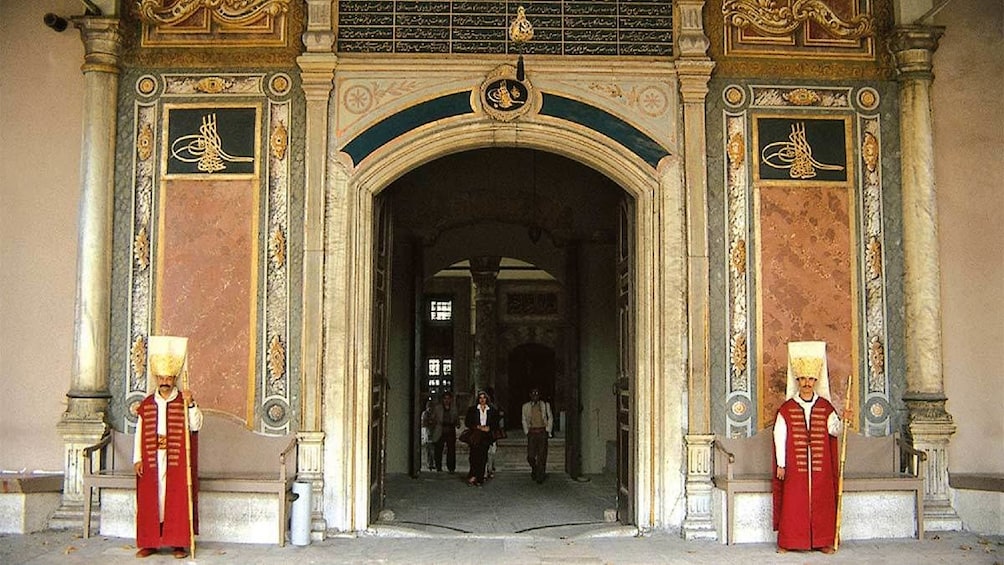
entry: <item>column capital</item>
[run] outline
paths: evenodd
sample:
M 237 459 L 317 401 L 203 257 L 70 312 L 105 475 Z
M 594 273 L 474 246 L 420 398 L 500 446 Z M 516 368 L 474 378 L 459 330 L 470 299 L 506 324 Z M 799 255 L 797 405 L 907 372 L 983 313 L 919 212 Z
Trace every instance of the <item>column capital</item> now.
M 704 103 L 708 90 L 708 85 L 715 63 L 706 57 L 699 59 L 678 59 L 675 64 L 680 85 L 679 89 L 685 103 Z
M 331 52 L 336 38 L 332 28 L 332 0 L 306 0 L 307 12 L 306 30 L 301 37 L 308 53 L 318 53 Z
M 710 42 L 705 33 L 703 26 L 703 11 L 705 0 L 677 0 L 673 3 L 676 8 L 679 25 L 677 36 L 677 48 L 681 57 L 705 56 L 710 45 Z
M 297 57 L 296 61 L 301 70 L 301 82 L 307 101 L 327 100 L 333 87 L 334 70 L 337 64 L 337 56 L 333 53 L 307 53 Z
M 909 25 L 896 27 L 893 31 L 890 41 L 890 47 L 895 57 L 897 69 L 900 80 L 915 79 L 925 79 L 930 80 L 933 76 L 932 72 L 933 64 L 933 53 L 937 50 L 940 38 L 946 29 L 941 26 L 929 26 Z
M 121 21 L 115 18 L 88 16 L 81 16 L 72 19 L 73 25 L 80 30 L 81 38 L 85 48 L 84 62 L 81 69 L 84 73 L 93 72 L 102 72 L 118 74 L 120 70 L 120 59 L 122 47 Z

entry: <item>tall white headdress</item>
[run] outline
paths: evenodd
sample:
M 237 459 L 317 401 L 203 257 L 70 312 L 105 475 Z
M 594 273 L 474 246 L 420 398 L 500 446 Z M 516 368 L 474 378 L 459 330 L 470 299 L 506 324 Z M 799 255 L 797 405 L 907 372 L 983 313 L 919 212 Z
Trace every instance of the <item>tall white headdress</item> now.
M 188 338 L 171 336 L 149 336 L 147 351 L 148 356 L 147 377 L 147 387 L 148 393 L 153 392 L 157 387 L 157 376 L 164 375 L 173 375 L 177 377 L 176 386 L 181 389 L 187 380 L 187 346 Z
M 805 341 L 803 342 L 788 342 L 787 382 L 786 399 L 790 399 L 798 394 L 797 377 L 816 377 L 816 381 L 814 389 L 817 395 L 830 400 L 826 351 L 826 342 L 820 341 Z

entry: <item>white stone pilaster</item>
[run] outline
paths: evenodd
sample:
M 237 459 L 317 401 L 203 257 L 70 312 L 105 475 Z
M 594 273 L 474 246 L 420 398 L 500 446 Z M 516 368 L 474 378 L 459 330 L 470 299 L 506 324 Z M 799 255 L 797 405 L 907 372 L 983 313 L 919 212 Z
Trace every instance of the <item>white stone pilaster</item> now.
M 323 508 L 324 473 L 323 458 L 324 439 L 322 414 L 324 377 L 323 372 L 323 350 L 324 344 L 323 313 L 325 187 L 328 134 L 328 111 L 337 57 L 330 53 L 308 53 L 296 59 L 301 71 L 301 79 L 306 101 L 306 114 L 304 154 L 305 177 L 304 196 L 302 344 L 301 375 L 301 410 L 298 457 L 299 478 L 312 481 L 312 516 L 311 539 L 323 539 L 327 528 Z
M 686 444 L 687 448 L 686 515 L 683 525 L 683 536 L 688 539 L 715 539 L 716 535 L 711 515 L 711 442 L 714 436 L 710 434 L 710 369 L 709 318 L 709 266 L 707 200 L 707 147 L 705 105 L 710 77 L 715 64 L 705 55 L 710 43 L 704 32 L 702 14 L 705 0 L 681 0 L 675 4 L 679 20 L 678 49 L 681 55 L 676 64 L 683 107 L 684 157 L 686 195 L 687 279 L 688 371 L 687 386 L 688 404 Z

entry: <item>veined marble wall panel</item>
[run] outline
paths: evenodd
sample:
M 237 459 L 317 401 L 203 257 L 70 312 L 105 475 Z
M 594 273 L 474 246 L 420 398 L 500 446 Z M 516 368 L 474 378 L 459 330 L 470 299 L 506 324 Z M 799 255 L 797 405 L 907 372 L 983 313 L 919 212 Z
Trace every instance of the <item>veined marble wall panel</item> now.
M 303 174 L 302 141 L 288 135 L 290 130 L 302 126 L 304 106 L 294 95 L 294 72 L 223 73 L 147 72 L 137 70 L 127 73 L 120 94 L 120 117 L 119 152 L 132 155 L 118 160 L 116 194 L 115 255 L 113 277 L 111 412 L 116 428 L 128 429 L 136 423 L 132 409 L 146 392 L 146 338 L 152 333 L 174 333 L 191 337 L 191 384 L 204 408 L 231 413 L 264 433 L 288 433 L 296 427 L 299 395 L 298 360 L 288 352 L 298 348 L 298 332 L 289 322 L 302 308 L 298 301 L 302 235 L 288 226 L 300 223 L 302 194 L 293 182 Z
M 358 135 L 389 117 L 421 104 L 447 95 L 468 92 L 471 96 L 471 113 L 481 112 L 477 99 L 482 82 L 501 65 L 511 65 L 514 60 L 500 59 L 490 62 L 437 61 L 433 66 L 425 59 L 410 60 L 362 58 L 347 55 L 340 58 L 335 83 L 335 96 L 338 104 L 335 116 L 336 146 L 344 146 Z M 554 94 L 597 108 L 633 126 L 671 152 L 675 152 L 679 142 L 679 102 L 676 75 L 672 63 L 619 61 L 616 65 L 600 60 L 591 61 L 591 65 L 569 65 L 566 60 L 526 57 L 526 79 L 540 95 Z M 530 121 L 535 119 L 532 110 L 519 120 Z
M 839 406 L 844 400 L 848 373 L 855 375 L 850 395 L 866 434 L 883 435 L 896 428 L 901 418 L 902 358 L 888 355 L 900 338 L 895 329 L 903 322 L 895 314 L 903 296 L 899 287 L 888 285 L 893 273 L 901 273 L 901 252 L 884 244 L 899 233 L 899 222 L 883 213 L 898 197 L 896 163 L 883 157 L 883 149 L 897 140 L 888 108 L 895 103 L 895 85 L 879 83 L 854 85 L 798 84 L 761 85 L 715 80 L 708 98 L 710 132 L 722 131 L 719 142 L 709 142 L 709 193 L 712 276 L 712 392 L 713 430 L 742 437 L 770 424 L 784 388 L 784 342 L 800 339 L 828 340 L 830 388 Z M 835 159 L 843 162 L 844 172 L 819 169 L 802 179 L 792 179 L 790 169 L 764 167 L 764 160 L 777 158 L 777 148 L 790 158 L 796 154 L 789 138 L 767 152 L 758 127 L 774 119 L 783 120 L 767 126 L 801 124 L 817 118 L 846 133 L 838 151 L 810 147 L 809 157 L 822 164 Z M 819 282 L 804 282 L 808 264 L 815 264 Z M 824 287 L 838 294 L 820 302 Z

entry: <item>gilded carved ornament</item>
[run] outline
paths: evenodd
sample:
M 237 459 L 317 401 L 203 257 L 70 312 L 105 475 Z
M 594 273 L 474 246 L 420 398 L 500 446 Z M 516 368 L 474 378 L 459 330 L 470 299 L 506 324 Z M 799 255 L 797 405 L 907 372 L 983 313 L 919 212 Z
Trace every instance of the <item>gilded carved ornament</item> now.
M 820 100 L 820 95 L 811 90 L 803 88 L 798 88 L 782 94 L 783 99 L 795 106 L 807 106 L 817 104 Z
M 212 19 L 227 26 L 238 27 L 253 23 L 265 16 L 273 17 L 289 10 L 290 0 L 180 0 L 171 4 L 161 0 L 139 0 L 137 4 L 140 19 L 145 23 L 153 25 L 170 26 L 183 22 L 201 10 L 206 10 Z
M 732 167 L 738 167 L 742 165 L 745 155 L 745 143 L 743 137 L 740 133 L 736 132 L 731 135 L 727 147 L 727 151 L 730 163 Z
M 154 134 L 151 126 L 148 123 L 143 125 L 137 135 L 136 145 L 137 155 L 141 161 L 146 161 L 152 156 L 153 148 L 153 140 Z
M 777 5 L 776 0 L 724 0 L 722 11 L 726 21 L 733 26 L 742 29 L 751 29 L 768 36 L 787 36 L 808 22 L 816 23 L 834 37 L 842 39 L 857 39 L 872 35 L 873 21 L 870 15 L 862 14 L 845 21 L 839 18 L 827 4 L 820 0 L 792 0 L 789 5 Z
M 882 244 L 876 236 L 872 236 L 867 240 L 865 253 L 866 257 L 867 273 L 870 279 L 875 279 L 881 276 L 882 272 Z
M 146 226 L 143 226 L 136 235 L 134 239 L 133 246 L 134 257 L 141 271 L 146 269 L 149 265 L 150 247 L 150 241 L 148 232 Z
M 862 144 L 862 158 L 866 165 L 869 172 L 875 172 L 878 164 L 879 154 L 879 146 L 877 138 L 871 132 L 865 132 Z
M 273 156 L 278 160 L 283 160 L 288 146 L 288 130 L 282 122 L 278 122 L 272 133 L 269 144 Z
M 197 82 L 194 87 L 197 92 L 209 94 L 217 94 L 229 89 L 234 85 L 234 81 L 222 77 L 212 76 L 210 77 L 204 77 Z
M 747 256 L 745 239 L 737 239 L 733 245 L 731 252 L 731 264 L 734 271 L 740 274 L 745 273 L 746 269 L 746 256 Z
M 273 381 L 281 379 L 285 372 L 285 363 L 286 355 L 283 343 L 277 335 L 274 335 L 270 341 L 269 346 L 268 359 L 268 363 L 270 375 Z
M 884 357 L 885 357 L 883 344 L 877 337 L 873 337 L 869 344 L 869 363 L 872 375 L 879 375 L 883 374 L 884 368 Z
M 131 347 L 130 354 L 130 359 L 134 375 L 145 375 L 146 371 L 146 343 L 143 337 L 139 336 L 134 341 Z
M 746 335 L 743 333 L 732 336 L 732 352 L 731 359 L 734 370 L 740 374 L 746 370 L 747 358 Z
M 286 243 L 284 234 L 281 228 L 277 228 L 273 233 L 271 239 L 271 243 L 273 254 L 277 267 L 280 268 L 284 267 Z

